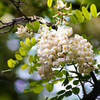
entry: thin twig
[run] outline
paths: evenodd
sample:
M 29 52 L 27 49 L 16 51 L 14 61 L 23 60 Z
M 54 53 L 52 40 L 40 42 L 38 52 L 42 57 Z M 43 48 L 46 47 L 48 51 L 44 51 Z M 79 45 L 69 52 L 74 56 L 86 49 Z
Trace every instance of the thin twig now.
M 79 74 L 77 74 L 78 76 L 79 81 L 82 87 L 83 93 L 84 94 L 83 97 L 87 96 L 86 95 L 86 92 L 84 86 L 84 85 L 81 80 Z M 73 62 L 74 68 L 75 66 L 76 73 L 78 73 L 77 68 Z
M 20 5 L 21 1 L 20 3 L 20 0 L 19 1 L 17 6 L 14 0 L 10 0 L 16 8 L 20 14 L 26 18 L 28 20 L 29 20 L 27 16 L 19 9 Z
M 41 22 L 42 18 L 37 16 L 35 16 L 35 18 L 30 17 L 26 17 L 29 19 L 28 21 L 25 17 L 15 18 L 11 20 L 13 21 L 6 23 L 2 23 L 4 22 L 0 21 L 2 24 L 2 26 L 0 26 L 0 29 L 2 29 L 12 26 L 10 29 L 3 32 L 0 32 L 2 34 L 9 32 L 13 29 L 15 24 L 19 24 L 25 22 L 29 22 L 29 20 L 32 22 L 37 21 L 35 20 L 39 20 L 39 23 L 43 24 L 42 23 L 44 22 Z M 49 22 L 46 22 L 47 26 L 50 27 L 50 25 L 53 29 L 57 29 L 57 26 Z

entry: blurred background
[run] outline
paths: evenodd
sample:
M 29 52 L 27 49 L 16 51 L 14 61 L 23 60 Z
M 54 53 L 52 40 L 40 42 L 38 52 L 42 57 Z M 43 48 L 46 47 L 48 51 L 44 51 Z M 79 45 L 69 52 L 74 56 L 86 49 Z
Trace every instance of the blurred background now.
M 0 100 L 44 100 L 45 95 L 46 96 L 50 96 L 52 95 L 45 90 L 45 89 L 39 94 L 34 94 L 33 92 L 27 93 L 23 93 L 23 89 L 27 88 L 30 79 L 31 80 L 39 79 L 39 77 L 36 72 L 34 75 L 29 75 L 26 70 L 22 72 L 21 70 L 20 72 L 20 66 L 16 69 L 14 69 L 14 71 L 3 73 L 1 71 L 7 69 L 8 69 L 7 62 L 8 59 L 11 58 L 15 59 L 14 55 L 16 51 L 18 51 L 19 46 L 20 48 L 19 41 L 20 41 L 15 34 L 16 28 L 14 28 L 11 32 L 3 34 L 0 34 L 0 96 Z M 99 49 L 100 47 L 100 18 L 93 18 L 92 20 L 86 23 L 74 25 L 72 25 L 73 27 L 74 34 L 81 34 L 79 35 L 86 34 L 87 37 L 88 36 L 92 35 L 91 39 L 89 40 L 94 47 Z M 27 15 L 25 16 L 34 16 L 34 15 L 43 17 L 50 21 L 51 21 L 51 17 L 52 15 L 50 11 L 47 6 L 47 0 L 21 0 L 25 2 L 24 3 L 20 8 L 23 13 Z M 14 18 L 21 17 L 21 16 L 14 6 L 10 1 L 11 0 L 0 0 L 0 20 L 2 20 L 4 22 L 8 22 L 12 20 Z M 73 8 L 74 9 L 79 9 L 82 2 L 86 6 L 89 2 L 89 4 L 94 3 L 97 7 L 99 13 L 100 9 L 100 0 L 64 0 L 67 2 L 72 2 Z M 56 86 L 55 87 L 53 93 L 58 92 L 56 91 L 60 91 L 56 88 L 62 84 L 60 83 Z M 71 100 L 78 100 L 77 97 L 75 97 Z M 1 33 L 3 31 L 1 30 L 0 30 Z M 63 88 L 62 86 L 61 88 Z

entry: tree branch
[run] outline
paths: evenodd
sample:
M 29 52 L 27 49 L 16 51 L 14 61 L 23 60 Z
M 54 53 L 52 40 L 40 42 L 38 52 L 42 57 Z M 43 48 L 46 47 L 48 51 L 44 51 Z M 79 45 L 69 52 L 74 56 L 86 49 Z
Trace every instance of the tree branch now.
M 44 18 L 36 16 L 34 17 L 27 17 L 27 19 L 23 16 L 24 17 L 16 18 L 12 19 L 12 21 L 7 23 L 2 23 L 4 22 L 0 21 L 2 24 L 2 26 L 0 26 L 0 29 L 2 29 L 12 26 L 10 29 L 3 32 L 0 32 L 2 34 L 9 32 L 13 29 L 15 24 L 18 24 L 27 22 L 31 21 L 29 22 L 35 22 L 33 21 L 39 20 L 39 23 L 42 24 L 43 23 L 42 20 Z M 50 25 L 53 29 L 57 29 L 57 26 L 52 23 L 48 22 L 46 22 L 47 26 L 50 27 Z

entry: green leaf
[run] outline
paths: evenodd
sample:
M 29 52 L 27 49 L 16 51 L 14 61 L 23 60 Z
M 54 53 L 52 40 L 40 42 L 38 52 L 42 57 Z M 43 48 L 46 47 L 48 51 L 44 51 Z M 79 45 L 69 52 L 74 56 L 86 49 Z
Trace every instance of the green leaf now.
M 50 99 L 51 100 L 57 100 L 58 96 L 56 96 Z
M 80 90 L 78 87 L 74 87 L 73 89 L 72 87 L 72 91 L 74 94 L 78 94 Z
M 73 83 L 74 85 L 78 85 L 79 84 L 79 80 L 74 80 Z
M 30 56 L 29 59 L 29 63 L 32 63 L 33 61 L 33 56 Z
M 19 52 L 22 56 L 26 56 L 27 54 L 26 50 L 25 49 L 21 47 L 20 49 L 19 47 Z
M 97 49 L 97 53 L 100 54 L 100 48 L 98 51 Z
M 34 24 L 34 30 L 37 31 L 39 29 L 40 25 L 41 24 L 37 21 L 35 21 Z
M 48 0 L 47 3 L 48 7 L 51 8 L 52 6 L 52 4 L 53 0 Z
M 27 64 L 25 64 L 21 66 L 21 70 L 25 70 L 29 65 Z
M 71 22 L 74 24 L 78 23 L 77 22 L 77 20 L 75 16 L 73 14 L 71 17 Z
M 23 59 L 21 55 L 19 54 L 15 54 L 16 59 L 20 61 Z
M 83 16 L 81 11 L 77 9 L 75 10 L 75 14 L 79 22 L 82 23 L 84 20 L 84 16 Z
M 42 84 L 41 86 L 37 86 L 32 89 L 33 92 L 34 90 L 34 93 L 39 93 L 43 90 L 44 86 Z
M 60 95 L 57 99 L 58 100 L 62 100 L 64 97 L 64 95 Z
M 100 70 L 100 64 L 99 64 L 97 66 Z
M 26 38 L 26 44 L 29 46 L 31 46 L 31 43 L 29 38 Z
M 32 37 L 31 40 L 31 44 L 34 45 L 35 45 L 36 41 L 34 37 Z
M 64 75 L 62 74 L 64 73 L 60 72 L 55 76 L 58 77 L 62 77 Z
M 21 48 L 22 46 L 25 50 L 26 48 L 26 44 L 22 41 L 20 41 Z
M 63 95 L 66 97 L 71 96 L 72 95 L 72 91 L 68 91 Z
M 99 70 L 97 69 L 95 69 L 95 73 L 98 74 L 99 72 Z
M 28 23 L 28 24 L 25 25 L 30 29 L 34 30 L 34 29 L 33 25 L 32 25 Z
M 66 89 L 71 89 L 73 87 L 71 85 L 67 85 Z
M 14 67 L 16 63 L 17 62 L 12 59 L 10 59 L 7 61 L 8 67 L 13 68 L 14 68 Z
M 69 82 L 68 78 L 66 78 L 63 83 L 64 86 L 66 86 Z
M 51 83 L 47 84 L 45 86 L 49 93 L 50 92 L 53 90 L 53 86 L 55 86 Z
M 89 75 L 84 75 L 84 78 L 88 80 L 89 79 L 92 77 Z
M 97 15 L 97 9 L 95 5 L 96 4 L 92 4 L 90 7 L 90 10 L 93 17 L 96 17 Z
M 66 91 L 64 90 L 62 90 L 58 92 L 57 95 L 62 94 Z
M 83 6 L 82 9 L 82 11 L 86 19 L 90 19 L 90 15 L 86 7 Z
M 24 89 L 23 92 L 26 93 L 31 92 L 33 90 L 31 89 Z
M 33 69 L 34 70 L 32 66 L 30 66 L 28 72 L 29 74 L 33 73 Z

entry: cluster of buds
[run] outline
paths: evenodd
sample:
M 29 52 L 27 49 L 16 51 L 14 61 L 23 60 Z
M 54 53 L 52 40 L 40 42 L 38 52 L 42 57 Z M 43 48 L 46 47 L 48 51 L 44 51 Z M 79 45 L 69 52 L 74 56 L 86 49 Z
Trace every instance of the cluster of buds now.
M 57 21 L 56 25 L 59 25 L 57 24 L 62 23 L 66 25 L 68 24 L 67 19 L 66 21 L 65 16 L 71 16 L 71 14 L 67 12 L 68 11 L 71 9 L 71 5 L 70 7 L 67 7 L 67 3 L 64 4 L 62 1 L 63 0 L 57 0 L 57 4 L 56 8 L 57 10 L 57 14 L 53 16 L 55 18 L 59 16 L 63 16 L 59 19 L 57 19 Z M 65 12 L 66 10 L 66 13 Z
M 74 37 L 69 37 L 71 36 L 73 32 L 71 27 L 62 27 L 64 26 L 58 27 L 57 31 L 52 29 L 50 30 L 46 25 L 42 25 L 39 30 L 40 36 L 41 38 L 38 39 L 37 54 L 39 58 L 39 62 L 37 63 L 41 63 L 41 67 L 37 67 L 38 71 L 39 75 L 40 73 L 41 78 L 45 78 L 50 79 L 53 77 L 54 73 L 52 69 L 53 68 L 60 67 L 61 64 L 64 63 L 68 64 L 73 62 L 79 66 L 79 71 L 82 73 L 88 73 L 90 72 L 95 68 L 91 65 L 93 65 L 94 57 L 92 47 L 92 45 L 85 39 L 83 37 L 76 34 Z
M 16 33 L 19 38 L 23 38 L 32 37 L 33 33 L 26 25 L 25 27 L 22 25 L 17 25 L 20 27 L 17 28 L 18 30 Z

